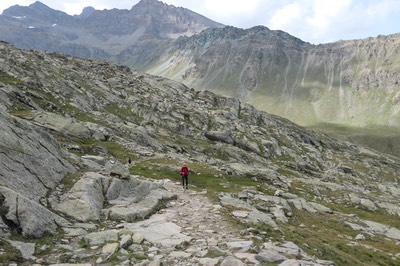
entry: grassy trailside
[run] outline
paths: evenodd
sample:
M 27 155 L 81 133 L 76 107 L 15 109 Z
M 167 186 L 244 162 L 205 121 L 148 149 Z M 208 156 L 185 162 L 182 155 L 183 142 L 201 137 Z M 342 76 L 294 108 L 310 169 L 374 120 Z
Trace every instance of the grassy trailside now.
M 335 138 L 351 142 L 365 146 L 384 153 L 389 154 L 396 156 L 400 158 L 400 128 L 381 127 L 375 126 L 377 127 L 358 128 L 360 127 L 350 127 L 342 125 L 331 124 L 323 123 L 324 124 L 319 124 L 309 127 L 313 129 L 322 131 Z
M 251 225 L 235 219 L 229 215 L 230 209 L 225 210 L 230 223 L 242 229 L 253 227 L 253 234 L 266 240 L 279 241 L 283 239 L 294 242 L 307 253 L 322 259 L 334 261 L 338 266 L 359 265 L 399 265 L 388 254 L 398 254 L 398 246 L 394 241 L 381 236 L 367 236 L 365 240 L 354 240 L 358 233 L 343 222 L 351 213 L 363 219 L 368 219 L 395 226 L 397 220 L 392 216 L 382 213 L 378 215 L 369 211 L 350 206 L 344 206 L 334 203 L 328 204 L 320 202 L 335 211 L 344 214 L 331 214 L 311 213 L 304 211 L 295 211 L 287 223 L 279 223 L 280 230 L 275 230 L 264 224 L 260 223 Z M 218 202 L 218 193 L 223 192 L 230 192 L 236 194 L 244 188 L 250 187 L 270 195 L 274 193 L 261 183 L 248 178 L 230 176 L 205 164 L 195 162 L 187 164 L 191 170 L 190 181 L 191 189 L 200 190 L 207 190 L 210 197 L 213 201 Z M 177 182 L 181 182 L 179 171 L 181 162 L 166 158 L 149 158 L 144 160 L 134 162 L 129 173 L 155 179 L 163 179 L 167 178 Z M 312 201 L 311 196 L 305 191 L 303 185 L 293 186 L 291 192 Z M 254 241 L 261 241 L 258 237 Z

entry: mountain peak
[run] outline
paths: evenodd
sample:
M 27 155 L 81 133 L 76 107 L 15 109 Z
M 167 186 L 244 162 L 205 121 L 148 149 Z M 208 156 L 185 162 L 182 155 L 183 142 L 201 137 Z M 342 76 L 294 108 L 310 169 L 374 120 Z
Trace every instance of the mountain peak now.
M 32 4 L 28 6 L 31 8 L 37 10 L 42 10 L 40 11 L 48 10 L 52 10 L 51 8 L 39 1 L 37 1 Z
M 150 7 L 165 6 L 166 4 L 160 1 L 156 0 L 140 0 L 136 5 L 132 7 L 132 9 L 136 7 L 136 8 L 139 7 Z
M 153 4 L 159 4 L 163 2 L 156 0 L 140 0 L 138 4 L 146 5 Z
M 43 14 L 49 14 L 54 12 L 56 11 L 52 9 L 46 5 L 39 1 L 37 1 L 32 4 L 28 6 L 24 6 L 16 5 L 12 6 L 2 12 L 5 14 L 12 16 L 22 16 L 31 15 L 32 13 Z
M 88 17 L 94 12 L 95 12 L 95 8 L 91 6 L 88 6 L 84 8 L 81 13 L 78 17 L 84 19 Z

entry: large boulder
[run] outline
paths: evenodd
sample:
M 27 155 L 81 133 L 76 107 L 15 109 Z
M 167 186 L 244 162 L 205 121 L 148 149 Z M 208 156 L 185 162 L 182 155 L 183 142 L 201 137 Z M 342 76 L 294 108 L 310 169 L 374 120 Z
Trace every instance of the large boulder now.
M 107 187 L 110 178 L 97 173 L 88 172 L 81 179 L 77 181 L 71 189 L 67 193 L 60 195 L 58 203 L 54 204 L 53 208 L 58 211 L 63 213 L 79 221 L 86 222 L 92 220 L 99 220 L 104 201 L 104 193 Z
M 153 182 L 140 180 L 134 177 L 125 180 L 114 178 L 111 183 L 106 193 L 106 198 L 111 207 L 103 210 L 104 214 L 110 219 L 120 221 L 122 220 L 130 222 L 138 220 L 142 220 L 155 212 L 159 206 L 161 201 L 173 199 L 176 195 L 168 191 L 159 184 Z
M 234 144 L 234 140 L 232 136 L 229 132 L 211 131 L 206 131 L 204 134 L 205 137 L 210 140 L 215 141 L 221 142 L 229 144 Z

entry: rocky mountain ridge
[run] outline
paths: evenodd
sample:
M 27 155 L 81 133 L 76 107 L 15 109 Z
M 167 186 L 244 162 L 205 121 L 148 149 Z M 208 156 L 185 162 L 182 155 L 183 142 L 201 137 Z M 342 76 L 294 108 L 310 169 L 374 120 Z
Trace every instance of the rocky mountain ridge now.
M 308 130 L 280 117 L 268 114 L 236 99 L 223 97 L 208 91 L 196 91 L 174 81 L 131 70 L 125 66 L 94 60 L 86 60 L 55 53 L 19 50 L 3 41 L 0 45 L 0 133 L 5 141 L 0 146 L 0 177 L 2 246 L 8 250 L 0 258 L 29 265 L 33 262 L 47 264 L 67 263 L 157 265 L 161 263 L 212 265 L 242 265 L 303 263 L 313 265 L 361 265 L 365 263 L 395 265 L 399 260 L 398 244 L 400 236 L 397 220 L 400 213 L 398 206 L 400 166 L 398 159 Z M 179 182 L 178 169 L 182 161 L 188 162 L 192 171 L 189 197 L 182 191 L 177 192 Z M 207 213 L 216 227 L 208 227 L 207 220 L 191 221 L 201 213 Z M 165 228 L 165 237 L 160 239 L 158 228 Z M 128 157 L 133 159 L 131 165 L 126 164 Z M 205 196 L 212 198 L 214 203 L 207 202 Z M 39 238 L 34 241 L 20 237 Z M 155 183 L 147 178 L 162 180 Z M 49 233 L 51 241 L 45 241 Z M 229 220 L 238 226 L 229 225 Z
M 25 8 L 17 5 L 6 9 L 0 17 L 1 24 L 0 33 L 0 39 L 16 44 L 19 48 L 30 49 L 37 49 L 61 52 L 86 58 L 93 58 L 110 59 L 131 46 L 145 47 L 153 42 L 158 43 L 185 35 L 190 36 L 210 27 L 221 27 L 222 25 L 187 9 L 179 8 L 156 1 L 142 0 L 129 10 L 114 9 L 110 10 L 97 10 L 89 9 L 89 13 L 82 14 L 78 16 L 71 16 L 63 12 L 52 9 L 38 1 Z
M 165 76 L 199 89 L 213 88 L 216 92 L 236 97 L 266 111 L 288 118 L 304 125 L 311 125 L 324 122 L 328 123 L 361 127 L 370 126 L 384 126 L 399 127 L 399 86 L 399 55 L 400 35 L 381 36 L 362 40 L 344 41 L 320 45 L 311 45 L 280 31 L 272 31 L 265 27 L 260 26 L 245 30 L 229 27 L 221 29 L 210 29 L 191 37 L 183 37 L 172 44 L 159 59 L 153 61 L 152 65 L 143 69 L 152 74 Z
M 268 112 L 285 117 L 302 125 L 311 126 L 324 124 L 363 128 L 376 127 L 398 128 L 400 119 L 399 96 L 399 35 L 381 36 L 362 40 L 340 41 L 328 44 L 312 45 L 280 31 L 272 31 L 265 27 L 258 26 L 246 30 L 223 26 L 189 10 L 168 5 L 156 0 L 148 1 L 142 0 L 130 10 L 114 10 L 92 11 L 86 18 L 69 16 L 63 12 L 52 10 L 39 2 L 27 7 L 13 6 L 0 16 L 0 38 L 21 47 L 55 51 L 82 57 L 112 60 L 141 71 L 170 78 L 194 88 L 208 90 L 228 96 L 236 97 Z

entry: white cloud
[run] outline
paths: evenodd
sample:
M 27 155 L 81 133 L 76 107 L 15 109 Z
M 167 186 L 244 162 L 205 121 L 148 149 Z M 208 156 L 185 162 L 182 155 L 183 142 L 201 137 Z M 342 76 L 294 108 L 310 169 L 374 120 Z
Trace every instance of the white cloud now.
M 242 0 L 217 0 L 219 1 L 211 0 L 204 0 L 204 6 L 206 10 L 210 13 L 217 15 L 218 17 L 239 16 L 254 13 L 257 9 L 260 4 L 261 0 L 246 0 L 245 2 Z
M 302 12 L 301 7 L 299 3 L 293 2 L 295 3 L 290 3 L 275 11 L 275 13 L 272 17 L 269 22 L 269 26 L 271 29 L 282 30 L 286 28 L 291 27 L 292 24 L 296 24 L 301 19 L 304 14 Z

